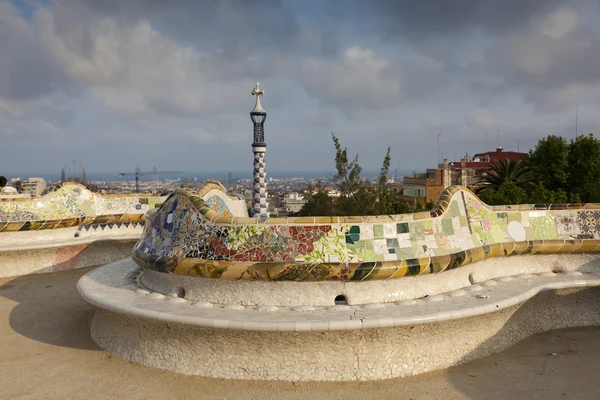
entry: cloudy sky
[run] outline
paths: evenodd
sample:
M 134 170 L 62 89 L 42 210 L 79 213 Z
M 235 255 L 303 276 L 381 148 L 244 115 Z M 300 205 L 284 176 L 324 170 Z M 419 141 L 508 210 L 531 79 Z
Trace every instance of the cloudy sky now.
M 0 0 L 0 171 L 25 173 L 57 170 L 77 158 L 91 171 L 131 171 L 134 167 L 207 171 L 251 171 L 252 126 L 248 114 L 255 102 L 250 93 L 257 79 L 265 90 L 262 102 L 266 112 L 267 171 L 334 171 L 331 131 L 354 153 L 359 153 L 364 170 L 377 170 L 388 145 L 392 147 L 392 171 L 401 162 L 402 170 L 420 170 L 436 164 L 438 133 L 443 156 L 451 159 L 485 150 L 487 130 L 489 150 L 495 147 L 499 129 L 500 144 L 509 150 L 529 150 L 543 135 L 558 134 L 571 138 L 575 135 L 575 104 L 579 104 L 579 133 L 600 132 L 600 0 L 441 0 L 437 1 L 369 0 L 93 0 Z

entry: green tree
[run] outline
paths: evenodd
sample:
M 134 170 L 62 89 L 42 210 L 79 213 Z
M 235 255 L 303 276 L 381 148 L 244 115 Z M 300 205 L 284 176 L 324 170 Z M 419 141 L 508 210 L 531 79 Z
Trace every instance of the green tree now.
M 541 183 L 545 189 L 551 192 L 561 189 L 566 190 L 569 176 L 568 169 L 569 161 L 568 163 L 569 146 L 564 138 L 553 135 L 540 139 L 534 150 L 529 151 L 529 157 L 524 161 L 531 170 L 536 182 Z
M 323 191 L 318 191 L 317 193 L 312 195 L 304 205 L 299 212 L 298 216 L 333 216 L 333 203 L 332 199 L 328 194 Z
M 594 137 L 592 133 L 587 136 L 580 136 L 570 143 L 568 155 L 568 172 L 569 180 L 568 185 L 570 197 L 570 201 L 577 199 L 584 202 L 600 202 L 600 142 Z
M 372 187 L 368 180 L 361 177 L 362 168 L 358 162 L 358 155 L 350 162 L 347 153 L 347 148 L 342 148 L 338 138 L 332 132 L 332 137 L 336 151 L 336 155 L 335 159 L 337 172 L 336 177 L 340 193 L 340 197 L 336 200 L 335 209 L 335 215 L 371 215 L 379 213 L 387 213 L 393 208 L 389 200 L 391 197 L 386 186 L 387 180 L 387 174 L 389 169 L 391 148 L 388 148 L 378 180 L 378 187 Z
M 518 161 L 517 162 L 506 159 L 497 161 L 490 165 L 491 169 L 478 184 L 476 189 L 476 193 L 480 193 L 489 188 L 496 190 L 498 190 L 502 184 L 508 181 L 513 182 L 515 186 L 522 189 L 526 189 L 531 186 L 532 178 L 532 174 L 530 169 L 524 162 Z
M 538 182 L 533 188 L 529 196 L 529 203 L 536 204 L 563 204 L 568 202 L 568 195 L 563 189 L 559 188 L 555 190 L 551 190 L 547 189 L 541 181 Z
M 335 160 L 337 173 L 335 178 L 337 179 L 338 184 L 338 188 L 342 196 L 351 196 L 361 187 L 362 183 L 360 176 L 362 169 L 358 162 L 358 155 L 351 161 L 349 161 L 347 153 L 347 148 L 342 148 L 338 138 L 332 133 L 332 137 L 336 152 Z
M 341 196 L 336 200 L 335 207 L 335 214 L 340 216 L 359 215 L 370 215 L 377 214 L 377 194 L 375 190 L 366 183 L 365 186 L 358 187 L 356 191 L 350 196 Z
M 391 193 L 388 187 L 387 187 L 388 175 L 390 165 L 391 153 L 391 147 L 388 147 L 378 179 L 377 196 L 377 204 L 375 208 L 377 214 L 392 214 L 394 213 Z
M 501 183 L 500 186 L 496 188 L 489 186 L 480 192 L 479 195 L 480 199 L 487 204 L 492 205 L 520 204 L 524 204 L 528 203 L 528 195 L 526 191 L 518 186 L 513 180 L 508 179 Z
M 414 210 L 407 201 L 398 199 L 399 198 L 392 198 L 392 212 L 388 214 L 399 214 L 412 213 L 415 211 Z
M 419 212 L 426 211 L 425 205 L 420 201 L 422 200 L 417 200 L 415 204 L 414 212 Z

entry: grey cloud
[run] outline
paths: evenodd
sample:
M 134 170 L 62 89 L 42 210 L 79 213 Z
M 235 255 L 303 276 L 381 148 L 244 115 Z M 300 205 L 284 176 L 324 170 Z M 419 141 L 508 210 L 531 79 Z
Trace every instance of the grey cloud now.
M 128 1 L 112 0 L 101 0 L 81 3 L 73 0 L 56 0 L 61 7 L 71 9 L 63 14 L 65 18 L 80 18 L 86 14 L 115 18 L 125 21 L 144 19 L 152 20 L 158 29 L 177 40 L 211 50 L 222 49 L 228 55 L 247 54 L 266 46 L 272 48 L 284 48 L 294 42 L 299 34 L 300 28 L 292 11 L 279 0 L 204 0 L 200 1 L 190 0 L 174 0 L 170 1 L 152 0 L 132 0 Z
M 561 110 L 583 100 L 597 102 L 600 97 L 600 33 L 582 23 L 582 10 L 565 8 L 548 15 L 532 24 L 529 29 L 512 33 L 496 41 L 487 51 L 484 68 L 502 78 L 502 82 L 493 86 L 500 90 L 512 90 L 519 89 L 523 92 L 525 99 L 534 104 L 537 108 L 552 111 Z
M 481 28 L 492 33 L 496 33 L 514 29 L 528 22 L 532 18 L 553 9 L 563 1 L 559 0 L 454 0 L 420 1 L 373 0 L 369 1 L 355 0 L 333 2 L 328 10 L 333 14 L 339 14 L 362 23 L 356 25 L 358 30 L 363 26 L 381 33 L 384 37 L 390 35 L 395 36 L 400 35 L 411 40 L 419 40 L 432 38 L 445 39 L 442 35 L 464 33 L 473 28 Z M 339 7 L 343 2 L 343 7 Z
M 589 30 L 583 27 L 575 32 L 559 40 L 537 33 L 514 35 L 494 45 L 488 54 L 487 63 L 490 70 L 500 73 L 511 84 L 523 84 L 541 87 L 561 86 L 575 81 L 581 83 L 594 83 L 600 81 L 600 37 L 595 35 Z
M 584 19 L 568 32 L 569 18 L 553 28 L 545 26 L 558 1 L 521 0 L 359 1 L 344 0 L 332 1 L 209 1 L 107 0 L 91 1 L 57 0 L 42 4 L 31 20 L 0 11 L 0 135 L 7 145 L 24 149 L 29 141 L 35 149 L 55 149 L 58 159 L 76 151 L 98 168 L 121 168 L 120 165 L 151 164 L 147 159 L 160 159 L 172 169 L 240 169 L 251 165 L 251 126 L 248 113 L 254 103 L 249 91 L 258 79 L 267 91 L 262 101 L 269 113 L 266 131 L 269 148 L 268 163 L 272 171 L 305 168 L 310 153 L 310 169 L 333 168 L 330 132 L 335 131 L 351 151 L 359 152 L 365 169 L 378 169 L 388 144 L 403 157 L 403 166 L 421 170 L 435 162 L 435 134 L 442 131 L 442 149 L 447 155 L 479 152 L 484 145 L 484 130 L 501 128 L 507 147 L 514 147 L 519 139 L 524 149 L 563 121 L 557 116 L 550 122 L 523 106 L 522 98 L 544 110 L 561 108 L 574 98 L 587 99 L 589 106 L 580 108 L 586 115 L 598 110 L 600 98 L 598 33 Z M 322 8 L 336 7 L 329 16 L 322 16 Z M 32 161 L 40 165 L 53 161 L 49 158 Z M 514 126 L 495 127 L 508 121 Z
M 68 84 L 68 80 L 56 65 L 49 58 L 37 40 L 37 36 L 33 29 L 20 18 L 15 8 L 9 3 L 0 3 L 0 56 L 0 96 L 17 101 L 24 101 L 34 99 L 52 92 L 61 86 Z
M 377 54 L 371 50 L 358 47 L 352 47 L 345 50 L 344 54 L 338 59 L 332 60 L 312 59 L 304 62 L 300 74 L 300 79 L 308 93 L 317 98 L 326 104 L 342 104 L 351 109 L 362 108 L 370 109 L 384 107 L 393 107 L 401 99 L 401 83 L 398 75 L 392 67 L 390 60 Z

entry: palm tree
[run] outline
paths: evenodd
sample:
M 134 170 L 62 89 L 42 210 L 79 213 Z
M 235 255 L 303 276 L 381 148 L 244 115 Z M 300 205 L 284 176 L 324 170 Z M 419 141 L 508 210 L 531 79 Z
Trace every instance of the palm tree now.
M 533 177 L 531 169 L 521 161 L 511 161 L 506 159 L 504 160 L 499 160 L 491 164 L 490 165 L 491 171 L 484 173 L 482 180 L 478 182 L 475 188 L 475 192 L 478 193 L 488 188 L 497 189 L 506 181 L 510 180 L 518 187 L 525 190 L 528 190 L 532 184 Z

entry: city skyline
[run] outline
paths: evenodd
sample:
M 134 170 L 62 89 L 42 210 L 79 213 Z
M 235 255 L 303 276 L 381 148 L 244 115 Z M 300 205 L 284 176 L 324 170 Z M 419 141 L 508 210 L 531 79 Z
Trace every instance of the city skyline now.
M 600 11 L 600 3 L 588 0 L 507 2 L 466 0 L 417 2 L 305 1 L 282 0 L 210 2 L 177 1 L 167 4 L 160 2 L 0 1 L 0 139 L 5 150 L 0 161 L 0 172 L 60 171 L 65 159 L 84 159 L 88 172 L 105 170 L 130 171 L 137 164 L 187 171 L 252 171 L 252 154 L 247 150 L 252 141 L 252 127 L 247 118 L 253 106 L 247 90 L 258 80 L 270 90 L 263 104 L 269 111 L 269 174 L 274 177 L 278 171 L 334 171 L 334 150 L 330 135 L 333 131 L 367 171 L 378 171 L 388 145 L 392 147 L 392 160 L 402 159 L 403 171 L 432 169 L 438 157 L 457 161 L 467 152 L 471 155 L 495 148 L 496 141 L 507 150 L 529 151 L 540 138 L 554 133 L 572 139 L 576 134 L 596 133 L 600 119 L 600 30 L 593 21 Z M 390 174 L 399 166 L 392 162 Z

